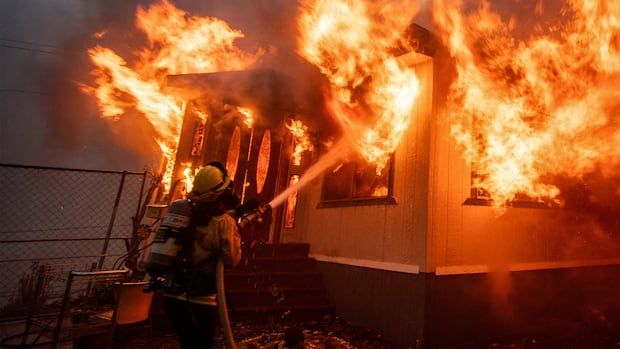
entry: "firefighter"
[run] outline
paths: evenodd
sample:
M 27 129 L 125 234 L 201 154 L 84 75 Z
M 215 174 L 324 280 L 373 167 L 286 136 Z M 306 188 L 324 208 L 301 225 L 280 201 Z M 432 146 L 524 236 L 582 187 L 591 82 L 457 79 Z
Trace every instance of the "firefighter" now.
M 192 270 L 188 272 L 187 281 L 182 292 L 165 292 L 164 307 L 167 315 L 174 327 L 183 348 L 211 348 L 214 344 L 214 335 L 217 322 L 217 312 L 215 298 L 216 289 L 215 268 L 218 258 L 223 258 L 226 267 L 231 268 L 238 263 L 241 257 L 240 237 L 236 221 L 227 212 L 236 207 L 230 207 L 239 204 L 232 189 L 232 181 L 220 163 L 211 163 L 201 169 L 195 176 L 192 192 L 187 196 L 193 208 L 191 227 L 193 226 L 191 260 Z

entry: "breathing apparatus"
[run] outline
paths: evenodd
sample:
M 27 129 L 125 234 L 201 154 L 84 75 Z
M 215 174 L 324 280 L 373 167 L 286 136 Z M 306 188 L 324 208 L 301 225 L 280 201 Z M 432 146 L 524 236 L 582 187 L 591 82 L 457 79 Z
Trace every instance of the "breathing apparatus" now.
M 217 209 L 217 200 L 226 190 L 230 190 L 232 181 L 220 163 L 210 163 L 204 167 L 196 174 L 193 185 L 193 190 L 186 199 L 174 201 L 170 206 L 166 215 L 156 232 L 146 264 L 146 270 L 150 276 L 149 285 L 145 288 L 146 292 L 161 289 L 165 289 L 170 292 L 182 292 L 193 264 L 191 251 L 194 231 L 193 227 L 197 224 L 207 224 L 212 216 L 219 213 Z
M 251 200 L 239 206 L 239 197 L 232 191 L 232 182 L 221 162 L 211 162 L 198 171 L 194 179 L 193 189 L 188 198 L 175 201 L 171 204 L 166 215 L 156 232 L 146 264 L 146 271 L 151 277 L 145 291 L 163 289 L 171 293 L 182 293 L 191 276 L 191 271 L 193 267 L 192 244 L 194 240 L 194 227 L 198 225 L 207 225 L 211 217 L 225 213 L 227 209 L 232 211 L 231 215 L 236 218 L 240 228 L 255 222 L 262 222 L 263 215 L 271 210 L 270 205 L 262 205 L 256 200 Z

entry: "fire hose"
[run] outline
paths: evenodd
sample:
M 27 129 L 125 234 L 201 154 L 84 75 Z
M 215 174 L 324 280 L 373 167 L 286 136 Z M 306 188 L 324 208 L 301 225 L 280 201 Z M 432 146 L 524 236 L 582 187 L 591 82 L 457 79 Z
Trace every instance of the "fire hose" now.
M 216 296 L 218 313 L 226 348 L 229 349 L 236 349 L 236 346 L 233 335 L 229 317 L 225 291 L 225 267 L 223 258 L 219 257 L 216 269 Z M 239 227 L 242 228 L 251 223 L 256 222 L 261 222 L 264 214 L 272 209 L 269 204 L 260 206 L 260 207 L 242 216 L 239 222 Z
M 229 318 L 225 292 L 225 288 L 224 275 L 225 271 L 223 258 L 219 257 L 216 269 L 216 296 L 218 313 L 226 348 L 231 349 L 236 349 L 236 347 Z

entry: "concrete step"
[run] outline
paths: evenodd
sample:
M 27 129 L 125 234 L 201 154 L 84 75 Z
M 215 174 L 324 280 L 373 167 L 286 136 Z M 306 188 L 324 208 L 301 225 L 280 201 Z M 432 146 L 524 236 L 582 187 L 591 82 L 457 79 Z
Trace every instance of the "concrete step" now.
M 316 306 L 330 305 L 327 289 L 321 288 L 280 288 L 275 287 L 268 289 L 246 290 L 227 290 L 227 298 L 234 309 L 235 307 L 245 308 L 277 305 L 288 306 L 293 306 L 301 304 L 308 305 L 318 305 Z
M 244 272 L 232 271 L 226 275 L 225 284 L 227 290 L 247 290 L 266 289 L 275 286 L 281 288 L 313 288 L 322 287 L 322 278 L 321 274 L 315 271 L 305 272 Z
M 306 257 L 258 257 L 241 261 L 232 272 L 304 272 L 316 270 L 316 263 L 315 259 Z

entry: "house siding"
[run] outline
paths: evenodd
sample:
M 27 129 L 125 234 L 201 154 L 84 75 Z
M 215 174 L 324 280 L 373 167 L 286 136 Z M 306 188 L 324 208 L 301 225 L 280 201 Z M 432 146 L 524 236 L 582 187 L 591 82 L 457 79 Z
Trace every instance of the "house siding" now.
M 394 157 L 394 170 L 393 195 L 397 203 L 392 205 L 355 206 L 347 207 L 317 208 L 321 198 L 322 183 L 320 177 L 299 192 L 296 225 L 296 229 L 282 229 L 280 242 L 306 242 L 310 244 L 312 254 L 393 263 L 413 265 L 423 268 L 426 261 L 426 251 L 429 149 L 430 126 L 432 107 L 433 75 L 433 61 L 429 60 L 415 66 L 420 85 L 420 92 L 410 126 Z

